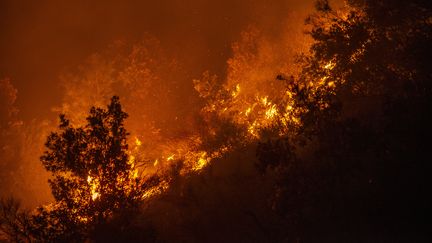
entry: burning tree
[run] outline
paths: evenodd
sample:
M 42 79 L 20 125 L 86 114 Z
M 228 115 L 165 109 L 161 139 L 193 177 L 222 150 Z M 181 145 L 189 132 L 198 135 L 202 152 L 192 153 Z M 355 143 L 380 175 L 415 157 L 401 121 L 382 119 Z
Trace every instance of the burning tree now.
M 39 208 L 33 213 L 21 210 L 18 203 L 12 199 L 8 200 L 2 200 L 0 204 L 0 236 L 16 242 L 26 241 L 59 242 L 82 241 L 90 239 L 106 241 L 107 237 L 111 240 L 122 241 L 149 241 L 153 235 L 149 228 L 140 221 L 140 225 L 134 224 L 141 203 L 147 189 L 158 183 L 158 179 L 152 176 L 149 181 L 139 177 L 135 164 L 134 158 L 128 150 L 127 138 L 128 134 L 124 126 L 124 121 L 128 116 L 122 109 L 119 98 L 114 96 L 106 109 L 92 107 L 86 124 L 81 126 L 73 126 L 64 115 L 60 115 L 60 121 L 59 130 L 50 134 L 45 145 L 46 149 L 41 159 L 44 166 L 53 175 L 49 182 L 55 202 Z
M 53 174 L 49 181 L 55 201 L 52 205 L 38 208 L 37 213 L 31 216 L 31 220 L 25 220 L 26 224 L 14 224 L 23 220 L 10 221 L 10 225 L 19 229 L 9 233 L 14 237 L 21 239 L 32 239 L 46 241 L 60 241 L 83 240 L 96 231 L 99 226 L 108 224 L 112 218 L 122 218 L 122 214 L 138 208 L 145 188 L 143 180 L 138 177 L 132 157 L 128 152 L 127 137 L 128 133 L 124 127 L 124 121 L 128 116 L 122 109 L 118 97 L 114 96 L 106 109 L 92 107 L 85 126 L 73 127 L 64 115 L 60 115 L 59 131 L 50 134 L 45 145 L 46 150 L 41 158 L 44 167 Z M 17 210 L 3 210 L 13 216 Z M 11 217 L 19 219 L 23 217 Z
M 429 2 L 421 0 L 405 1 L 384 0 L 378 1 L 351 1 L 344 11 L 333 10 L 327 0 L 317 1 L 317 12 L 308 19 L 311 30 L 310 34 L 314 41 L 310 54 L 304 56 L 302 72 L 296 80 L 289 80 L 288 91 L 294 100 L 293 110 L 299 110 L 301 125 L 294 135 L 281 137 L 261 143 L 258 147 L 259 168 L 263 171 L 270 170 L 276 174 L 275 191 L 271 206 L 283 216 L 292 231 L 287 237 L 294 241 L 317 242 L 324 239 L 335 242 L 346 242 L 355 239 L 362 241 L 378 241 L 382 236 L 390 241 L 406 242 L 412 241 L 421 242 L 428 238 L 425 212 L 430 202 L 427 189 L 430 154 L 427 145 L 431 136 L 431 119 L 423 114 L 431 112 L 431 46 L 432 34 L 431 14 L 432 8 Z

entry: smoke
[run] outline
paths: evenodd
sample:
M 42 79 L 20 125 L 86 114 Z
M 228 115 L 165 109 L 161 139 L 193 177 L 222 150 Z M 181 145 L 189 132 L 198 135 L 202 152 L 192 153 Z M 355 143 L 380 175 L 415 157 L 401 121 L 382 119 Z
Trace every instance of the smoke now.
M 15 87 L 11 84 L 9 79 L 0 80 L 0 146 L 0 197 L 8 197 L 12 196 L 21 199 L 24 206 L 33 207 L 41 203 L 45 203 L 51 200 L 50 193 L 46 183 L 48 176 L 38 159 L 42 152 L 42 148 L 48 132 L 52 127 L 48 121 L 40 121 L 36 120 L 28 121 L 23 121 L 18 118 L 19 111 L 15 103 L 18 92 Z
M 231 112 L 228 118 L 234 121 L 234 125 L 246 129 L 254 122 L 240 123 L 238 117 L 250 106 L 267 96 L 280 97 L 284 86 L 274 78 L 280 74 L 295 75 L 298 69 L 295 64 L 295 55 L 306 50 L 310 41 L 304 34 L 303 20 L 310 11 L 314 1 L 248 1 L 242 0 L 205 2 L 196 0 L 186 1 L 175 0 L 167 1 L 104 1 L 100 2 L 76 1 L 69 3 L 47 0 L 36 3 L 26 3 L 22 1 L 2 1 L 4 17 L 0 24 L 5 31 L 0 46 L 3 55 L 0 61 L 0 75 L 10 77 L 6 106 L 2 106 L 2 124 L 16 124 L 12 127 L 2 125 L 2 161 L 3 185 L 1 189 L 2 195 L 11 193 L 32 205 L 39 204 L 51 199 L 48 193 L 47 175 L 43 170 L 38 159 L 42 152 L 44 140 L 49 131 L 55 130 L 55 114 L 65 113 L 76 126 L 82 124 L 89 108 L 93 106 L 105 106 L 112 95 L 119 95 L 126 111 L 130 116 L 126 125 L 132 135 L 130 142 L 140 140 L 140 146 L 136 148 L 137 158 L 153 170 L 161 168 L 170 161 L 170 155 L 176 159 L 182 155 L 190 159 L 208 162 L 222 153 L 228 151 L 224 145 L 229 138 L 221 138 L 221 142 L 213 149 L 217 155 L 200 150 L 210 128 L 215 126 L 216 121 L 203 119 L 203 110 L 208 104 L 205 99 L 201 99 L 192 80 L 205 81 L 204 72 L 215 75 L 217 87 L 230 93 L 239 85 L 241 90 L 236 98 L 224 104 Z M 255 119 L 264 119 L 267 107 L 256 109 Z M 225 124 L 219 124 L 221 131 L 227 131 Z
M 147 32 L 158 39 L 166 50 L 177 57 L 185 67 L 189 79 L 195 78 L 208 68 L 219 74 L 224 72 L 226 61 L 231 52 L 231 43 L 238 39 L 241 31 L 251 24 L 264 25 L 268 32 L 279 33 L 282 20 L 291 12 L 306 12 L 312 5 L 312 0 L 307 2 L 298 0 L 282 1 L 255 0 L 257 1 L 239 0 L 212 1 L 186 0 L 141 1 L 131 0 L 125 1 L 115 0 L 90 2 L 82 0 L 65 3 L 52 0 L 46 0 L 35 2 L 21 0 L 15 1 L 2 1 L 0 26 L 2 30 L 2 38 L 0 38 L 0 50 L 2 54 L 0 61 L 0 76 L 10 77 L 21 94 L 17 101 L 21 109 L 21 115 L 25 118 L 31 119 L 37 116 L 53 116 L 49 108 L 61 100 L 62 94 L 61 88 L 58 84 L 58 75 L 64 67 L 73 67 L 79 65 L 89 55 L 102 51 L 115 40 L 124 39 L 131 43 L 140 41 Z

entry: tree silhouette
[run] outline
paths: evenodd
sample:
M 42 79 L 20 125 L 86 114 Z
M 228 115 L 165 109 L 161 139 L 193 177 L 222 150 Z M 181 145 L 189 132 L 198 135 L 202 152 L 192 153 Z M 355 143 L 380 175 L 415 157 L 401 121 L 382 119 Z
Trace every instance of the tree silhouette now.
M 354 0 L 349 2 L 349 8 L 342 13 L 332 9 L 327 1 L 317 1 L 317 11 L 307 21 L 311 28 L 310 34 L 314 40 L 310 54 L 302 57 L 303 70 L 298 78 L 289 82 L 287 86 L 300 115 L 301 127 L 287 137 L 281 137 L 259 144 L 257 152 L 261 171 L 273 170 L 277 176 L 272 206 L 288 223 L 290 235 L 283 235 L 294 241 L 300 239 L 304 242 L 328 241 L 332 242 L 371 241 L 423 242 L 427 234 L 426 217 L 424 213 L 431 202 L 427 196 L 428 175 L 426 171 L 430 171 L 430 157 L 427 146 L 431 135 L 430 125 L 432 121 L 427 115 L 432 112 L 431 93 L 432 26 L 431 21 L 432 7 L 429 1 Z
M 145 188 L 148 183 L 139 178 L 128 153 L 127 136 L 128 134 L 123 123 L 127 116 L 122 110 L 118 97 L 114 96 L 106 109 L 92 107 L 86 125 L 75 127 L 71 125 L 64 115 L 60 115 L 60 121 L 59 130 L 50 134 L 45 145 L 46 149 L 41 159 L 45 168 L 53 174 L 49 182 L 55 202 L 47 206 L 38 208 L 36 213 L 30 214 L 19 210 L 18 204 L 12 200 L 2 201 L 1 206 L 3 231 L 7 234 L 9 239 L 17 241 L 48 241 L 59 242 L 80 241 L 93 238 L 103 240 L 105 235 L 112 235 L 116 231 L 117 240 L 131 239 L 143 236 L 137 234 L 124 237 L 128 231 L 127 228 L 133 221 L 140 204 Z M 146 229 L 141 234 L 150 232 Z M 111 234 L 107 234 L 110 227 Z M 115 228 L 111 225 L 115 222 Z

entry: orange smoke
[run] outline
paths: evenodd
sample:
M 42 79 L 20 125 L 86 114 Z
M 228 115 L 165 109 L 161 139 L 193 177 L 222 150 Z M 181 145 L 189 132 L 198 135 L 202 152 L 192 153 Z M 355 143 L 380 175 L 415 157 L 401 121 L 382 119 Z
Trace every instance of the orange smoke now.
M 147 35 L 140 42 L 133 44 L 122 41 L 117 41 L 104 51 L 92 55 L 80 66 L 64 71 L 61 77 L 63 90 L 61 103 L 53 108 L 54 113 L 65 113 L 68 119 L 76 126 L 82 125 L 90 107 L 95 106 L 103 107 L 114 94 L 120 96 L 122 104 L 129 116 L 126 125 L 131 134 L 129 138 L 129 150 L 130 162 L 134 167 L 133 176 L 151 177 L 156 174 L 164 177 L 174 165 L 181 164 L 180 174 L 196 173 L 237 146 L 256 141 L 260 138 L 262 130 L 281 122 L 297 123 L 296 114 L 292 113 L 292 100 L 286 90 L 286 82 L 275 78 L 279 75 L 285 77 L 298 74 L 299 67 L 296 63 L 296 55 L 306 51 L 310 44 L 310 40 L 304 33 L 303 19 L 306 15 L 281 12 L 277 12 L 279 17 L 275 20 L 263 15 L 240 34 L 231 46 L 231 50 L 224 72 L 207 71 L 199 78 L 192 81 L 186 70 L 195 64 L 184 62 L 185 58 L 179 58 L 178 51 L 166 51 L 175 47 L 166 47 L 157 38 Z M 43 122 L 35 120 L 33 124 L 26 124 L 25 146 L 20 157 L 35 164 L 47 132 L 55 128 L 55 121 Z M 170 178 L 166 178 L 143 197 L 147 198 L 167 188 Z M 92 189 L 91 194 L 94 200 L 98 196 L 96 179 L 89 177 L 88 182 Z M 39 168 L 36 173 L 46 176 Z M 193 51 L 185 56 L 195 56 Z M 41 183 L 42 187 L 47 191 L 46 184 Z M 278 22 L 271 29 L 269 25 Z M 266 11 L 275 11 L 269 7 Z

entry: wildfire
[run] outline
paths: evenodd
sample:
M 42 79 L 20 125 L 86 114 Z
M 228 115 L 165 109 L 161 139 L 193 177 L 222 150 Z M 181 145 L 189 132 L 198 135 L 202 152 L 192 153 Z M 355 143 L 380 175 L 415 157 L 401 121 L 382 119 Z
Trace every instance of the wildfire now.
M 128 160 L 131 170 L 128 178 L 139 178 L 167 172 L 171 165 L 177 163 L 182 164 L 181 174 L 195 173 L 201 171 L 215 159 L 220 157 L 231 150 L 233 146 L 229 140 L 234 138 L 239 144 L 253 142 L 258 140 L 263 129 L 280 124 L 286 127 L 293 125 L 297 126 L 301 124 L 296 106 L 290 93 L 286 91 L 286 81 L 271 79 L 272 75 L 283 73 L 297 73 L 292 61 L 287 61 L 286 53 L 300 50 L 309 45 L 308 41 L 302 40 L 293 40 L 291 35 L 286 35 L 281 43 L 291 43 L 287 46 L 283 46 L 284 53 L 280 52 L 281 48 L 275 48 L 270 40 L 263 38 L 257 30 L 253 29 L 242 34 L 242 40 L 232 45 L 234 56 L 228 60 L 227 76 L 221 83 L 217 76 L 206 72 L 200 80 L 194 80 L 194 87 L 200 97 L 205 100 L 205 105 L 201 109 L 203 117 L 216 117 L 224 121 L 228 121 L 241 132 L 233 134 L 226 134 L 228 138 L 209 150 L 205 149 L 206 142 L 200 131 L 189 130 L 179 139 L 175 138 L 177 134 L 170 134 L 169 128 L 158 126 L 158 122 L 165 121 L 166 117 L 160 116 L 160 119 L 151 120 L 156 110 L 162 110 L 166 113 L 173 104 L 164 102 L 169 99 L 167 91 L 175 86 L 169 83 L 159 87 L 159 83 L 161 79 L 155 71 L 161 65 L 147 61 L 157 59 L 160 55 L 152 55 L 151 48 L 136 46 L 125 62 L 121 61 L 125 66 L 112 73 L 120 73 L 119 77 L 99 77 L 98 74 L 107 74 L 106 69 L 99 70 L 98 62 L 94 63 L 98 75 L 92 76 L 92 70 L 88 69 L 88 73 L 84 73 L 84 78 L 78 77 L 78 84 L 72 87 L 95 86 L 101 86 L 101 93 L 114 89 L 116 79 L 127 88 L 127 94 L 123 95 L 126 99 L 125 106 L 132 116 L 141 118 L 130 123 L 132 136 L 129 141 Z M 69 98 L 73 101 L 71 107 L 62 107 L 63 113 L 74 113 L 69 111 L 82 104 L 93 104 L 95 100 L 103 104 L 92 91 L 80 96 L 90 97 L 96 96 L 93 100 L 75 100 L 77 96 L 82 90 L 71 89 Z M 150 188 L 141 196 L 144 200 L 167 189 L 169 184 L 169 178 L 165 178 L 158 186 Z M 100 188 L 99 181 L 89 175 L 87 181 L 93 201 L 100 197 Z M 220 132 L 216 124 L 211 124 L 213 119 L 208 119 L 209 123 L 207 131 L 209 136 L 217 137 Z M 148 99 L 150 94 L 148 90 L 162 94 L 158 100 L 159 106 L 154 105 L 155 100 Z M 332 70 L 335 65 L 332 61 L 325 65 L 325 70 Z M 93 80 L 111 80 L 103 84 Z M 109 69 L 116 69 L 116 65 L 105 67 Z M 333 87 L 334 83 L 328 82 L 328 86 Z M 164 78 L 169 81 L 175 78 Z M 296 41 L 295 46 L 291 41 Z
M 93 201 L 97 199 L 100 195 L 97 191 L 99 184 L 98 180 L 97 180 L 93 178 L 89 175 L 87 178 L 87 183 L 89 184 L 90 188 L 91 198 Z
M 285 84 L 281 82 L 274 85 L 273 88 L 262 90 L 257 89 L 254 93 L 248 92 L 248 86 L 240 82 L 233 85 L 224 85 L 220 90 L 213 90 L 212 84 L 216 82 L 215 77 L 205 74 L 203 80 L 194 80 L 196 90 L 200 93 L 200 96 L 210 100 L 202 110 L 203 114 L 212 114 L 231 121 L 237 126 L 244 129 L 248 133 L 237 138 L 246 141 L 253 142 L 260 138 L 261 131 L 266 128 L 274 125 L 283 126 L 280 130 L 281 136 L 290 127 L 299 127 L 301 124 L 300 114 L 305 111 L 297 109 L 292 93 L 283 88 Z M 173 145 L 161 151 L 160 155 L 149 160 L 152 168 L 159 168 L 156 172 L 165 168 L 165 165 L 181 161 L 183 166 L 181 170 L 181 174 L 186 174 L 192 172 L 199 172 L 209 164 L 214 159 L 220 157 L 232 148 L 227 144 L 223 145 L 219 148 L 215 148 L 213 153 L 200 149 L 202 142 L 200 135 L 195 135 L 186 140 L 172 143 Z M 147 190 L 143 195 L 143 199 L 147 199 L 151 197 L 159 194 L 169 187 L 169 177 L 158 185 Z M 316 83 L 312 83 L 305 85 L 317 90 L 321 87 L 335 88 L 336 84 L 332 81 L 328 81 L 328 75 L 322 77 L 320 82 Z M 321 67 L 329 73 L 336 65 L 332 60 Z M 136 136 L 135 141 L 134 153 L 140 151 L 142 143 Z M 209 127 L 209 133 L 216 137 L 216 131 Z M 131 163 L 135 164 L 135 156 L 130 156 Z
M 325 66 L 324 64 L 324 69 L 331 70 L 335 67 L 336 64 L 332 61 L 328 62 Z
M 198 160 L 197 164 L 194 169 L 196 170 L 200 170 L 201 169 L 209 162 L 210 158 L 208 158 L 207 153 L 208 152 L 202 152 L 199 159 Z
M 249 116 L 250 112 L 251 114 L 252 108 L 250 107 L 246 109 L 245 114 L 247 116 Z
M 142 195 L 142 199 L 148 199 L 159 194 L 168 189 L 169 185 L 170 184 L 166 181 L 162 181 L 162 182 L 155 186 L 149 189 Z
M 135 161 L 135 156 L 133 155 L 129 155 L 129 158 L 128 163 L 132 165 L 134 165 Z
M 234 98 L 239 94 L 240 90 L 240 84 L 238 84 L 234 87 L 236 88 L 232 91 L 231 95 L 232 93 L 232 97 L 234 97 Z
M 137 138 L 139 137 L 135 137 L 135 145 L 138 147 L 142 145 L 142 142 Z

